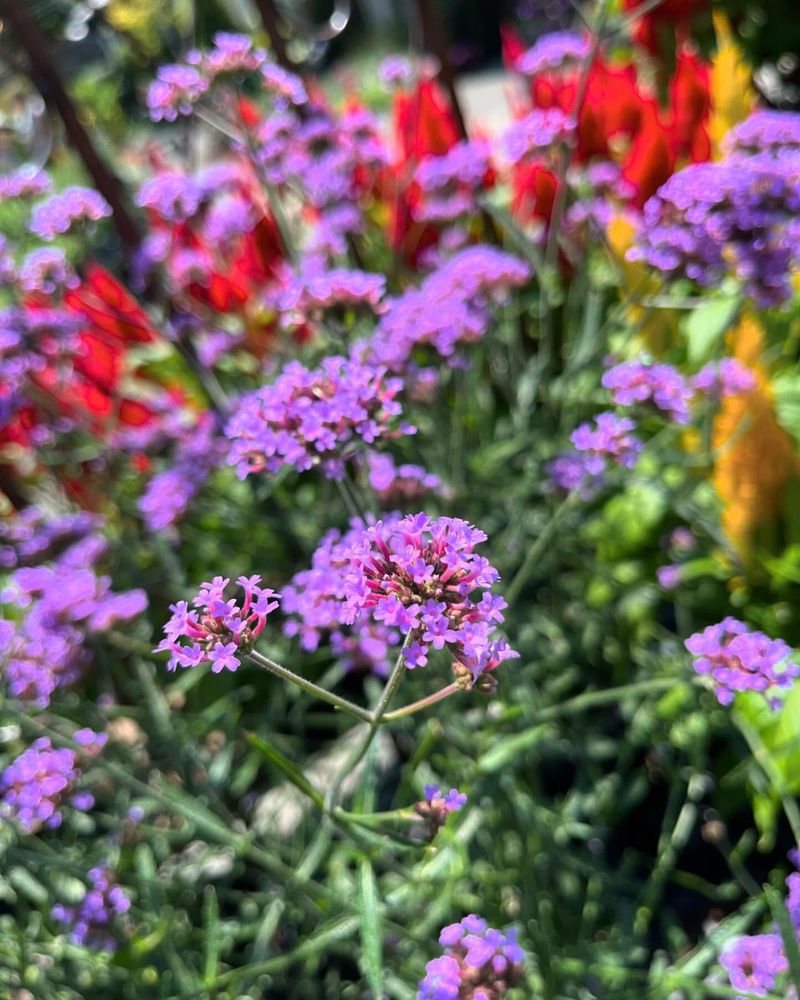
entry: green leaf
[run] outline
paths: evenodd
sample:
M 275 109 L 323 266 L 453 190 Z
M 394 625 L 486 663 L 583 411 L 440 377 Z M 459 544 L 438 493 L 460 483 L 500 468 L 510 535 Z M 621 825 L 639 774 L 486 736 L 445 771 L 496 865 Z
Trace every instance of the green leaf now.
M 688 359 L 693 365 L 700 364 L 709 359 L 715 346 L 736 319 L 740 306 L 739 298 L 723 298 L 713 300 L 691 311 L 682 326 L 687 340 Z
M 324 809 L 324 798 L 311 784 L 298 768 L 274 747 L 262 738 L 250 732 L 247 736 L 248 743 L 262 754 L 265 758 L 282 772 L 296 787 L 310 798 L 318 808 Z
M 773 886 L 765 885 L 764 889 L 773 917 L 777 924 L 782 938 L 784 947 L 789 964 L 790 973 L 793 984 L 800 990 L 800 947 L 788 911 L 780 894 Z
M 772 377 L 771 384 L 774 394 L 776 412 L 779 423 L 796 441 L 800 441 L 800 375 L 788 372 Z
M 382 949 L 383 937 L 377 885 L 374 870 L 369 859 L 365 858 L 360 862 L 358 884 L 362 955 L 362 962 L 365 976 L 376 998 L 383 996 L 383 960 Z

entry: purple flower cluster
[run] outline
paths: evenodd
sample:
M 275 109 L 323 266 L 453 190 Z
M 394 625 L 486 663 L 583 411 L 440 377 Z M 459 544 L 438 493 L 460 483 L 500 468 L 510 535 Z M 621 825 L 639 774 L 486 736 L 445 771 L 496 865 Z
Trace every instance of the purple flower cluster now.
M 35 377 L 51 365 L 58 370 L 57 362 L 65 362 L 63 368 L 68 371 L 68 361 L 80 352 L 78 336 L 80 325 L 77 317 L 60 309 L 9 308 L 0 311 L 0 423 L 4 423 L 21 406 L 27 402 Z M 38 431 L 49 438 L 50 428 L 44 424 Z
M 216 421 L 209 412 L 201 415 L 196 425 L 182 435 L 178 442 L 172 467 L 152 478 L 138 502 L 138 508 L 151 532 L 156 533 L 172 527 L 184 514 L 224 455 L 225 442 L 217 436 Z
M 467 795 L 452 787 L 446 794 L 442 792 L 439 785 L 426 785 L 424 789 L 425 797 L 415 805 L 415 811 L 425 822 L 427 835 L 432 838 L 445 823 L 450 814 L 461 810 L 467 804 Z
M 71 941 L 78 945 L 109 951 L 116 950 L 117 942 L 114 932 L 115 920 L 129 911 L 131 903 L 123 888 L 116 883 L 113 873 L 106 868 L 96 867 L 88 871 L 89 886 L 81 902 L 75 906 L 55 905 L 51 913 L 54 920 L 68 927 Z
M 186 601 L 180 601 L 169 607 L 173 614 L 164 626 L 165 637 L 155 651 L 169 651 L 168 669 L 195 667 L 204 662 L 210 663 L 212 672 L 218 673 L 225 669 L 235 672 L 241 664 L 241 656 L 246 655 L 265 626 L 269 614 L 279 606 L 279 596 L 272 589 L 260 587 L 261 578 L 257 576 L 241 577 L 236 581 L 245 593 L 241 606 L 234 598 L 226 599 L 224 592 L 231 580 L 216 576 L 211 583 L 203 583 L 190 611 Z
M 372 618 L 410 636 L 402 654 L 407 668 L 425 667 L 432 650 L 446 649 L 477 678 L 482 671 L 493 669 L 499 662 L 515 655 L 505 640 L 493 638 L 498 624 L 504 620 L 505 600 L 489 591 L 500 576 L 487 560 L 475 552 L 475 546 L 486 540 L 485 534 L 461 519 L 446 518 L 432 519 L 422 513 L 397 520 L 391 518 L 364 529 L 349 548 L 349 567 L 343 579 L 343 621 L 350 623 L 367 611 Z M 478 602 L 470 596 L 477 590 L 482 592 Z
M 288 617 L 283 629 L 286 635 L 299 637 L 301 647 L 308 652 L 316 650 L 324 634 L 329 634 L 334 651 L 351 662 L 354 668 L 357 664 L 369 664 L 369 668 L 380 674 L 388 670 L 389 649 L 400 644 L 402 637 L 397 629 L 367 619 L 346 625 L 343 604 L 343 580 L 349 569 L 349 552 L 362 534 L 365 527 L 361 521 L 354 520 L 349 530 L 343 536 L 335 528 L 324 535 L 313 555 L 311 568 L 297 573 L 282 591 L 282 611 Z M 400 515 L 387 515 L 386 520 L 399 520 Z
M 409 84 L 413 76 L 413 70 L 410 62 L 405 56 L 395 55 L 390 55 L 381 62 L 378 71 L 379 78 L 386 87 L 403 86 Z
M 774 692 L 787 688 L 800 673 L 800 667 L 789 661 L 793 651 L 784 641 L 771 639 L 760 631 L 751 632 L 746 624 L 727 616 L 723 621 L 689 637 L 685 642 L 685 646 L 695 659 L 694 666 L 697 673 L 710 677 L 714 684 L 716 696 L 721 705 L 730 705 L 737 692 L 751 690 L 765 693 L 771 708 L 781 704 Z
M 670 277 L 686 276 L 704 287 L 717 285 L 731 267 L 748 295 L 761 307 L 780 305 L 791 296 L 791 274 L 798 261 L 796 219 L 800 206 L 800 179 L 744 161 L 690 165 L 672 176 L 646 204 L 636 243 L 627 254 L 630 260 L 643 260 Z
M 361 306 L 376 309 L 385 291 L 386 279 L 384 275 L 343 268 L 325 268 L 307 260 L 305 271 L 287 278 L 285 286 L 277 297 L 276 305 L 284 326 L 297 326 L 317 318 L 326 310 L 339 310 Z
M 534 76 L 545 71 L 562 68 L 570 68 L 568 64 L 588 58 L 590 48 L 590 38 L 571 31 L 557 31 L 545 35 L 538 39 L 535 44 L 519 57 L 514 68 L 519 72 L 528 76 Z
M 0 567 L 8 569 L 39 562 L 55 553 L 56 549 L 84 538 L 90 533 L 100 528 L 103 520 L 98 516 L 85 512 L 48 516 L 40 507 L 30 506 L 14 515 L 0 519 Z
M 618 364 L 607 370 L 602 377 L 602 385 L 611 391 L 615 403 L 622 406 L 629 406 L 651 400 L 658 409 L 666 413 L 669 418 L 679 423 L 688 423 L 692 392 L 686 381 L 677 369 L 668 364 L 652 364 L 633 361 Z
M 641 441 L 632 433 L 636 426 L 633 421 L 610 412 L 603 412 L 596 417 L 594 427 L 589 421 L 581 425 L 570 435 L 575 450 L 563 454 L 548 463 L 547 471 L 551 484 L 557 488 L 569 492 L 575 491 L 585 500 L 591 499 L 603 485 L 609 464 L 617 464 L 629 469 L 634 466 L 643 447 Z
M 444 955 L 426 964 L 426 974 L 419 987 L 418 1000 L 500 1000 L 507 995 L 507 991 L 520 982 L 525 955 L 517 942 L 517 932 L 512 929 L 505 933 L 487 926 L 487 922 L 473 913 L 458 922 L 442 929 L 438 942 L 445 950 Z
M 727 972 L 733 989 L 740 989 L 750 994 L 763 995 L 773 990 L 780 975 L 788 970 L 788 961 L 783 949 L 782 941 L 779 934 L 763 934 L 739 937 L 720 957 L 720 963 Z
M 419 186 L 424 196 L 419 206 L 414 208 L 414 217 L 421 221 L 436 222 L 449 222 L 473 213 L 478 209 L 475 198 L 490 168 L 490 148 L 488 143 L 482 140 L 465 141 L 454 144 L 444 155 L 426 157 L 419 165 L 414 174 L 414 180 Z
M 703 367 L 690 381 L 691 388 L 695 391 L 716 399 L 747 393 L 753 390 L 756 386 L 756 377 L 752 370 L 744 365 L 737 358 L 725 358 L 717 362 L 712 362 Z
M 517 163 L 557 142 L 563 142 L 575 127 L 575 121 L 558 108 L 536 109 L 506 128 L 502 137 L 502 148 L 505 156 L 512 163 Z
M 4 770 L 0 778 L 0 812 L 4 815 L 13 818 L 25 832 L 35 831 L 41 824 L 51 829 L 60 826 L 63 821 L 62 807 L 67 804 L 81 811 L 89 810 L 95 802 L 89 793 L 74 791 L 82 775 L 81 761 L 78 754 L 69 749 L 53 749 L 49 738 L 39 738 Z M 74 734 L 74 739 L 86 755 L 98 754 L 108 739 L 104 734 L 98 734 L 89 729 L 81 729 Z
M 603 475 L 609 460 L 626 468 L 633 468 L 642 449 L 642 443 L 632 435 L 636 425 L 632 420 L 618 416 L 610 412 L 603 412 L 596 417 L 594 426 L 588 422 L 581 425 L 571 434 L 571 440 L 575 448 L 584 458 L 586 470 L 593 476 Z
M 346 460 L 353 455 L 359 442 L 370 444 L 381 438 L 414 433 L 414 427 L 397 421 L 402 411 L 397 398 L 402 388 L 402 379 L 388 376 L 384 367 L 365 364 L 339 356 L 324 358 L 320 367 L 311 371 L 298 362 L 288 363 L 273 383 L 242 399 L 225 431 L 230 443 L 228 462 L 236 467 L 240 478 L 264 470 L 273 474 L 286 465 L 303 471 L 319 466 L 328 478 L 342 478 Z
M 253 48 L 252 40 L 247 35 L 225 32 L 217 32 L 213 38 L 213 46 L 205 51 L 192 50 L 186 54 L 185 61 L 190 65 L 197 67 L 205 79 L 211 82 L 224 75 L 239 74 L 258 70 L 266 60 L 267 56 L 265 50 Z
M 77 287 L 79 283 L 78 277 L 61 249 L 50 247 L 36 248 L 27 254 L 20 264 L 17 273 L 17 281 L 23 292 L 41 292 L 50 296 L 65 289 Z
M 412 464 L 396 465 L 391 455 L 370 451 L 367 456 L 368 481 L 384 508 L 397 508 L 416 501 L 428 493 L 442 490 L 441 479 L 420 466 Z
M 152 121 L 175 121 L 179 115 L 191 115 L 193 106 L 208 90 L 209 82 L 195 66 L 179 64 L 170 64 L 159 67 L 156 73 L 156 79 L 149 85 L 146 96 L 146 103 Z
M 142 612 L 148 604 L 143 590 L 115 593 L 110 590 L 111 579 L 96 574 L 90 567 L 104 552 L 107 543 L 98 535 L 88 535 L 70 546 L 52 566 L 22 567 L 14 572 L 2 597 L 9 607 L 15 606 L 19 620 L 15 622 L 0 622 L 3 670 L 10 695 L 46 708 L 54 691 L 76 682 L 88 661 L 88 653 L 85 647 L 86 637 L 108 631 L 117 623 L 129 620 Z M 50 536 L 54 545 L 59 539 L 58 527 L 53 533 L 44 532 L 44 541 Z
M 479 340 L 490 327 L 495 307 L 503 302 L 511 291 L 525 285 L 531 276 L 528 266 L 515 256 L 487 246 L 472 246 L 456 254 L 423 281 L 419 288 L 409 290 L 399 297 L 387 300 L 384 313 L 372 337 L 364 346 L 366 356 L 394 371 L 405 371 L 417 346 L 430 345 L 443 359 L 453 359 L 458 346 Z
M 0 176 L 0 202 L 7 201 L 15 201 L 19 199 L 36 197 L 49 191 L 51 187 L 51 180 L 46 172 L 33 170 L 25 167 L 10 174 Z
M 96 222 L 111 215 L 111 207 L 102 195 L 93 189 L 76 186 L 66 188 L 34 206 L 29 223 L 30 231 L 45 241 L 50 241 L 69 231 L 75 222 Z
M 311 569 L 297 574 L 284 592 L 283 610 L 290 617 L 283 631 L 289 635 L 299 635 L 304 649 L 315 650 L 323 634 L 351 626 L 354 635 L 362 635 L 367 624 L 378 623 L 392 633 L 381 637 L 393 645 L 410 632 L 404 655 L 406 667 L 426 666 L 430 651 L 446 648 L 474 679 L 515 654 L 504 640 L 493 637 L 506 602 L 488 591 L 499 576 L 486 560 L 473 550 L 486 536 L 463 520 L 445 518 L 434 520 L 423 514 L 405 517 L 393 514 L 368 527 L 356 521 L 342 538 L 336 531 L 326 534 L 314 555 Z M 483 592 L 477 601 L 470 597 L 476 589 Z
M 746 119 L 736 125 L 728 132 L 723 141 L 723 147 L 727 157 L 748 156 L 766 153 L 778 154 L 783 151 L 800 152 L 800 113 L 762 109 L 755 112 Z
M 162 171 L 149 178 L 139 189 L 136 196 L 136 204 L 144 208 L 150 209 L 166 220 L 173 222 L 183 221 L 195 214 L 204 196 L 203 188 L 196 180 L 183 173 L 175 171 Z

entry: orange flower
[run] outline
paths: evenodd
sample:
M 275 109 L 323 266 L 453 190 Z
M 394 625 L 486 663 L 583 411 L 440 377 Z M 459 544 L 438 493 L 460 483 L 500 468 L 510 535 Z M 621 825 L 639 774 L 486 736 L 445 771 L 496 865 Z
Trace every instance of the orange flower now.
M 714 423 L 713 443 L 718 456 L 712 479 L 723 504 L 723 527 L 730 540 L 743 556 L 749 555 L 757 528 L 778 513 L 787 483 L 799 468 L 790 437 L 777 423 L 767 371 L 761 360 L 764 338 L 763 329 L 754 315 L 747 313 L 728 337 L 732 355 L 754 371 L 757 379 L 757 387 L 748 394 L 726 398 Z

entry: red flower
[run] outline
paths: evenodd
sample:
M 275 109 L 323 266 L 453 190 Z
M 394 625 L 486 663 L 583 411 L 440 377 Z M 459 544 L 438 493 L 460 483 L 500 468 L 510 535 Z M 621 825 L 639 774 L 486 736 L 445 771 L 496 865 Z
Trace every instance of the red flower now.
M 710 86 L 710 66 L 684 46 L 678 52 L 675 71 L 670 86 L 670 101 L 672 113 L 671 134 L 671 146 L 676 157 L 680 159 L 688 158 L 692 162 L 705 162 L 711 157 L 711 146 L 707 127 L 711 109 Z

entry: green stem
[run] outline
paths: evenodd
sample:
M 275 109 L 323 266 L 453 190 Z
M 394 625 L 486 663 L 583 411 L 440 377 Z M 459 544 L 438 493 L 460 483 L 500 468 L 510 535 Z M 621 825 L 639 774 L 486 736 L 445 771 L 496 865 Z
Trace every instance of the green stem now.
M 552 537 L 568 510 L 574 505 L 579 495 L 577 491 L 571 491 L 562 501 L 528 552 L 522 564 L 505 592 L 505 597 L 509 604 L 513 603 L 519 595 L 536 563 L 549 544 Z
M 317 685 L 311 681 L 297 674 L 252 649 L 247 656 L 257 665 L 278 677 L 295 685 L 312 695 L 342 711 L 363 721 L 372 724 L 373 716 L 368 710 Z
M 408 631 L 391 673 L 372 713 L 368 713 L 368 726 L 363 738 L 357 742 L 328 790 L 325 800 L 326 811 L 331 814 L 337 803 L 337 798 L 342 785 L 347 776 L 356 768 L 367 753 L 380 726 L 389 705 L 406 669 L 403 654 L 410 641 L 412 630 Z
M 389 723 L 397 719 L 404 718 L 423 710 L 445 699 L 451 695 L 463 689 L 458 683 L 452 683 L 432 694 L 415 702 L 411 703 L 393 711 L 385 713 L 382 719 L 383 724 Z

